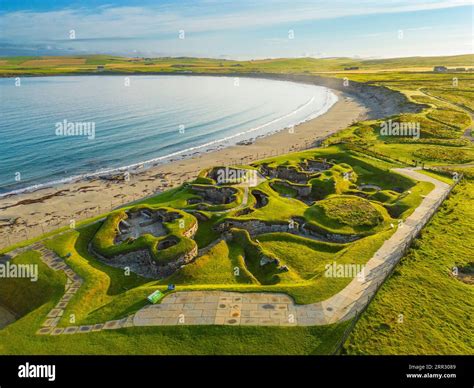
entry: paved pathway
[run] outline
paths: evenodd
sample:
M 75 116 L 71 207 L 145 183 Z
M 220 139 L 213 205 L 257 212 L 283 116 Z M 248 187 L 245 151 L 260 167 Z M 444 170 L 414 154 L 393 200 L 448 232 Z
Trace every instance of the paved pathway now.
M 40 243 L 9 253 L 13 256 L 27 249 L 36 249 L 42 254 L 41 258 L 51 269 L 65 272 L 67 279 L 64 296 L 48 314 L 37 334 L 42 335 L 64 335 L 117 329 L 134 326 L 199 325 L 247 325 L 270 326 L 299 326 L 324 325 L 350 319 L 366 306 L 379 287 L 401 258 L 413 239 L 428 221 L 451 190 L 451 186 L 419 172 L 414 168 L 403 168 L 394 171 L 419 181 L 432 182 L 436 186 L 390 238 L 386 240 L 365 266 L 365 276 L 362 282 L 357 276 L 342 290 L 335 295 L 321 302 L 305 305 L 296 305 L 291 297 L 285 294 L 273 293 L 244 293 L 220 291 L 197 291 L 175 292 L 165 297 L 160 304 L 146 306 L 134 314 L 122 319 L 89 325 L 58 327 L 59 322 L 68 304 L 83 284 L 83 280 L 59 257 Z

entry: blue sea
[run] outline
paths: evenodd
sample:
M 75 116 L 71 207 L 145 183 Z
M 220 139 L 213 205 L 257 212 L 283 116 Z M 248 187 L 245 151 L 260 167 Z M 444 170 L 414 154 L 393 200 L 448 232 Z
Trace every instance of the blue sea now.
M 189 76 L 160 76 L 94 76 L 22 77 L 20 83 L 14 78 L 0 78 L 0 196 L 114 172 L 138 169 L 226 146 L 284 129 L 323 114 L 338 100 L 330 90 L 323 87 L 282 81 L 248 78 Z

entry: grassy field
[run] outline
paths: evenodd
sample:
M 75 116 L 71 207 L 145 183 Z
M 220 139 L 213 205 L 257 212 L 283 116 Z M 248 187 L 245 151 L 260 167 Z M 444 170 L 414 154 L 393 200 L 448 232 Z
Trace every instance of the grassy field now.
M 31 328 L 40 323 L 39 314 L 48 312 L 47 306 L 43 306 L 36 315 L 31 315 L 0 331 L 0 354 L 30 355 L 35 354 L 63 355 L 80 354 L 92 355 L 103 354 L 130 355 L 321 355 L 331 353 L 346 327 L 348 323 L 321 327 L 293 328 L 253 327 L 197 326 L 132 328 L 84 335 L 51 337 L 40 337 L 31 332 Z
M 83 56 L 39 57 L 0 57 L 0 76 L 29 75 L 46 75 L 96 73 L 98 64 L 105 67 L 103 73 L 150 73 L 154 72 L 175 73 L 201 73 L 208 72 L 225 74 L 226 73 L 294 73 L 313 74 L 323 72 L 328 74 L 343 72 L 346 67 L 358 67 L 358 70 L 353 70 L 350 74 L 370 73 L 415 72 L 431 71 L 435 65 L 444 65 L 452 68 L 459 67 L 473 68 L 474 55 L 460 55 L 456 56 L 423 58 L 418 57 L 371 60 L 363 60 L 348 58 L 339 58 L 317 59 L 311 58 L 254 60 L 246 61 L 224 60 L 205 58 L 131 58 L 106 55 L 87 55 Z
M 271 178 L 250 189 L 247 204 L 243 206 L 244 191 L 237 188 L 234 200 L 228 203 L 211 203 L 196 188 L 214 188 L 216 183 L 203 172 L 195 181 L 133 204 L 111 214 L 107 220 L 94 223 L 100 217 L 80 223 L 77 229 L 60 234 L 50 233 L 45 245 L 61 256 L 85 282 L 68 306 L 60 324 L 67 325 L 72 314 L 76 324 L 95 323 L 125 317 L 144 306 L 146 296 L 156 289 L 165 290 L 167 283 L 176 284 L 179 290 L 219 290 L 285 292 L 302 304 L 324 300 L 343 289 L 351 279 L 323 277 L 325 263 L 336 261 L 340 264 L 364 264 L 395 230 L 391 225 L 412 213 L 434 185 L 425 182 L 419 183 L 388 170 L 395 167 L 421 165 L 443 169 L 443 176 L 431 171 L 425 173 L 450 183 L 453 171 L 463 172 L 467 180 L 473 177 L 474 148 L 465 133 L 472 125 L 474 73 L 456 72 L 457 85 L 453 85 L 453 74 L 431 73 L 432 66 L 472 67 L 474 56 L 372 60 L 356 60 L 347 58 L 317 59 L 310 58 L 244 61 L 186 58 L 137 59 L 102 55 L 74 57 L 26 57 L 0 58 L 0 76 L 76 74 L 96 73 L 98 64 L 106 66 L 102 74 L 125 73 L 182 72 L 227 74 L 268 73 L 317 74 L 387 87 L 402 92 L 409 100 L 425 105 L 420 113 L 390 117 L 392 121 L 419 123 L 421 138 L 382 136 L 380 129 L 384 120 L 357 122 L 326 140 L 324 147 L 263 160 L 242 168 L 277 171 L 282 168 L 298 175 L 304 182 L 278 177 Z M 472 264 L 466 252 L 471 252 L 474 244 L 470 233 L 473 216 L 474 183 L 470 179 L 461 184 L 414 245 L 363 315 L 345 346 L 345 352 L 352 354 L 458 353 L 472 355 L 474 347 L 468 336 L 472 329 L 472 287 L 451 275 L 452 266 L 467 267 Z M 0 282 L 0 302 L 22 318 L 0 331 L 0 354 L 327 354 L 332 352 L 348 324 L 303 328 L 212 327 L 178 327 L 134 328 L 75 336 L 41 337 L 33 334 L 62 294 L 65 280 L 42 264 L 37 252 L 26 252 L 13 261 L 38 264 L 42 275 L 34 287 L 17 279 Z M 160 239 L 147 235 L 121 246 L 114 244 L 118 222 L 134 206 L 175 209 L 183 215 L 187 227 L 195 221 L 196 211 L 201 214 L 196 235 L 190 241 L 202 250 L 221 236 L 218 227 L 225 222 L 256 222 L 283 225 L 295 220 L 314 232 L 324 235 L 356 236 L 358 240 L 348 243 L 326 242 L 284 232 L 264 233 L 252 238 L 243 229 L 231 229 L 232 239 L 219 241 L 196 260 L 162 280 L 147 279 L 110 266 L 97 259 L 87 248 L 92 241 L 104 253 L 114 254 L 136 249 L 149 249 L 158 262 L 176 257 L 156 248 Z M 304 170 L 308 160 L 323 160 L 330 163 L 329 169 L 318 175 Z M 259 266 L 261 257 L 278 258 L 290 271 L 280 273 L 275 266 Z M 181 237 L 182 233 L 173 222 L 167 224 L 169 234 Z M 359 70 L 343 71 L 347 66 L 358 66 Z M 381 189 L 361 187 L 373 184 Z M 300 196 L 298 189 L 308 193 Z
M 147 279 L 107 265 L 92 254 L 88 248 L 97 237 L 113 245 L 118 220 L 126 215 L 123 209 L 115 211 L 104 221 L 91 223 L 49 238 L 44 244 L 57 253 L 85 282 L 64 311 L 60 325 L 76 324 L 90 324 L 125 317 L 146 305 L 146 296 L 156 289 L 165 290 L 167 283 L 175 283 L 179 290 L 231 290 L 244 292 L 267 291 L 288 293 L 299 303 L 310 303 L 328 298 L 339 291 L 350 282 L 350 278 L 328 278 L 324 276 L 325 265 L 330 262 L 363 264 L 395 230 L 387 225 L 391 218 L 384 206 L 390 207 L 407 199 L 396 192 L 388 203 L 384 198 L 369 201 L 353 195 L 357 190 L 357 181 L 376 182 L 387 189 L 396 186 L 411 190 L 421 201 L 421 195 L 430 191 L 432 187 L 423 187 L 411 180 L 387 171 L 393 165 L 384 161 L 367 158 L 340 145 L 262 161 L 263 165 L 282 166 L 298 168 L 312 158 L 325 157 L 332 162 L 327 178 L 340 185 L 340 192 L 345 195 L 329 194 L 328 204 L 321 202 L 321 211 L 330 211 L 326 222 L 319 220 L 312 208 L 298 197 L 288 198 L 272 188 L 268 181 L 263 181 L 254 189 L 267 196 L 267 203 L 259 207 L 251 190 L 247 206 L 252 211 L 248 214 L 239 215 L 239 210 L 216 210 L 208 207 L 202 213 L 210 218 L 202 223 L 203 232 L 196 239 L 202 248 L 211 243 L 209 235 L 220 236 L 215 230 L 215 226 L 226 220 L 251 221 L 257 220 L 268 223 L 286 223 L 294 217 L 302 217 L 325 233 L 360 233 L 363 238 L 347 244 L 324 242 L 282 232 L 261 234 L 255 240 L 244 230 L 234 229 L 232 240 L 219 242 L 190 264 L 178 270 L 170 277 L 160 280 Z M 102 353 L 108 340 L 115 342 L 114 352 L 137 353 L 127 345 L 130 333 L 144 341 L 160 341 L 160 345 L 140 352 L 202 353 L 209 342 L 203 337 L 188 350 L 184 350 L 177 338 L 163 342 L 163 333 L 173 333 L 184 340 L 193 333 L 216 332 L 217 341 L 225 342 L 222 354 L 236 354 L 242 345 L 230 346 L 231 328 L 135 328 L 118 332 L 84 336 L 73 346 L 65 345 L 70 341 L 56 338 L 38 338 L 33 335 L 19 342 L 12 340 L 28 326 L 33 333 L 41 322 L 41 318 L 55 300 L 53 295 L 38 300 L 35 306 L 24 311 L 22 318 L 1 332 L 7 340 L 3 342 L 3 353 L 18 352 L 17 344 L 21 343 L 25 352 L 42 352 L 37 346 L 43 342 L 51 343 L 47 352 Z M 332 327 L 283 329 L 272 328 L 262 337 L 260 328 L 241 328 L 242 336 L 252 343 L 263 341 L 259 353 L 307 354 L 330 352 L 338 341 L 346 323 Z M 170 204 L 190 226 L 195 218 L 183 211 L 195 211 L 196 206 L 187 202 L 188 198 L 200 198 L 193 190 L 192 184 L 162 194 L 126 208 L 134 212 L 137 206 L 171 211 Z M 279 272 L 273 264 L 262 268 L 259 261 L 263 257 L 276 257 L 289 268 L 289 272 Z M 278 351 L 267 342 L 279 335 L 287 345 Z M 312 347 L 297 348 L 294 344 L 302 338 L 311 338 Z M 341 184 L 343 171 L 353 173 L 350 184 Z M 91 347 L 90 337 L 102 337 L 104 342 Z M 4 295 L 12 303 L 16 303 L 16 297 L 11 292 Z M 166 224 L 170 232 L 176 232 L 173 222 Z M 406 209 L 413 209 L 418 202 L 414 200 Z M 37 253 L 27 253 L 37 262 Z M 12 290 L 18 285 L 11 283 L 8 288 Z M 308 179 L 311 183 L 314 174 L 308 174 Z M 235 275 L 235 267 L 239 268 L 239 276 Z M 261 168 L 260 163 L 252 168 Z M 209 347 L 206 353 L 213 353 Z
M 39 253 L 33 251 L 29 251 L 19 255 L 12 259 L 11 263 L 17 265 L 34 265 L 38 266 L 38 277 L 37 281 L 32 281 L 27 278 L 9 278 L 0 282 L 0 305 L 7 307 L 12 312 L 17 316 L 21 317 L 36 309 L 51 300 L 58 300 L 64 292 L 64 286 L 66 282 L 66 278 L 62 273 L 58 273 L 48 268 L 39 258 Z
M 345 345 L 346 353 L 354 354 L 474 354 L 474 343 L 472 339 L 474 304 L 474 291 L 471 285 L 465 283 L 453 276 L 452 271 L 455 266 L 461 268 L 473 262 L 468 253 L 474 251 L 474 236 L 467 232 L 471 229 L 474 216 L 474 184 L 472 180 L 464 182 L 454 190 L 452 195 L 412 247 L 408 254 L 402 260 L 391 277 L 383 286 L 357 324 Z

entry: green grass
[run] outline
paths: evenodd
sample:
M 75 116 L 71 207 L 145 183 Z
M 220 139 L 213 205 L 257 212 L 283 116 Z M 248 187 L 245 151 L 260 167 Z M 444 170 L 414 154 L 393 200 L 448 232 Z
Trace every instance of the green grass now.
M 396 75 L 397 69 L 413 69 L 414 73 L 418 67 L 425 71 L 437 65 L 444 65 L 452 67 L 472 67 L 473 54 L 439 57 L 419 57 L 366 60 L 347 58 L 326 58 L 322 59 L 310 58 L 286 58 L 243 61 L 203 58 L 152 58 L 148 60 L 104 55 L 93 55 L 53 57 L 51 58 L 85 58 L 85 64 L 67 64 L 58 62 L 54 64 L 39 64 L 35 66 L 24 66 L 23 63 L 29 60 L 40 59 L 45 59 L 49 57 L 1 57 L 7 63 L 0 63 L 0 75 L 4 76 L 27 75 L 88 74 L 96 74 L 98 65 L 105 65 L 105 71 L 101 74 L 120 73 L 134 74 L 159 72 L 166 73 L 180 73 L 184 72 L 228 74 L 237 73 L 260 73 L 316 74 L 322 72 L 337 72 L 344 73 L 344 67 L 358 66 L 361 71 L 376 72 L 382 70 L 382 77 L 393 75 L 386 70 L 391 68 Z M 357 77 L 359 72 L 348 72 L 353 77 Z
M 32 281 L 28 278 L 11 278 L 1 279 L 0 284 L 0 305 L 5 306 L 17 316 L 21 317 L 35 310 L 50 301 L 58 301 L 64 292 L 64 288 L 66 281 L 65 275 L 61 272 L 56 272 L 41 261 L 39 252 L 34 251 L 27 251 L 13 258 L 10 263 L 16 265 L 35 265 L 38 269 L 38 277 L 37 281 Z
M 45 245 L 56 252 L 60 256 L 64 257 L 68 254 L 72 255 L 65 260 L 77 274 L 83 278 L 84 282 L 74 298 L 72 298 L 63 316 L 62 323 L 67 323 L 71 314 L 74 314 L 77 323 L 84 322 L 95 322 L 87 316 L 92 312 L 106 304 L 110 303 L 114 298 L 121 298 L 127 289 L 132 289 L 148 282 L 147 280 L 132 273 L 128 276 L 125 271 L 120 269 L 114 268 L 102 263 L 90 254 L 88 250 L 88 245 L 97 230 L 98 224 L 93 225 L 66 233 L 47 241 Z
M 393 218 L 404 219 L 408 217 L 421 202 L 423 200 L 423 196 L 428 194 L 434 187 L 433 183 L 427 182 L 419 182 L 416 186 L 412 187 L 410 191 L 400 195 L 396 201 L 386 205 L 385 206 L 392 217 Z
M 473 260 L 467 252 L 474 252 L 474 238 L 472 233 L 465 232 L 471 230 L 474 217 L 474 182 L 463 182 L 454 192 L 428 226 L 422 233 L 422 237 L 416 240 L 408 255 L 404 257 L 389 280 L 385 283 L 357 324 L 345 346 L 348 354 L 474 354 L 474 344 L 472 340 L 474 304 L 474 292 L 471 285 L 465 284 L 451 275 L 453 266 L 463 267 Z M 399 323 L 399 317 L 403 317 L 403 322 Z
M 65 355 L 76 354 L 88 355 L 99 354 L 132 355 L 292 355 L 311 355 L 330 354 L 347 326 L 347 323 L 327 326 L 286 328 L 266 327 L 191 326 L 130 328 L 113 331 L 108 331 L 70 336 L 37 336 L 31 333 L 31 326 L 36 323 L 34 315 L 27 318 L 0 331 L 0 354 L 30 355 L 35 354 Z
M 324 200 L 318 202 L 307 210 L 307 218 L 334 230 L 341 232 L 358 233 L 356 232 L 372 231 L 386 220 L 390 219 L 384 208 L 365 199 L 352 196 L 332 196 Z
M 126 240 L 118 244 L 114 243 L 117 235 L 120 222 L 128 218 L 128 214 L 123 210 L 119 210 L 110 214 L 102 224 L 94 236 L 92 242 L 92 246 L 96 252 L 106 257 L 111 258 L 117 255 L 129 253 L 141 250 L 145 250 L 149 252 L 152 258 L 159 263 L 167 263 L 175 259 L 184 253 L 191 251 L 196 245 L 195 241 L 183 235 L 183 233 L 190 229 L 198 221 L 192 215 L 175 209 L 162 207 L 155 209 L 142 205 L 137 205 L 129 211 L 139 211 L 140 209 L 159 210 L 165 211 L 169 213 L 177 213 L 181 217 L 172 221 L 162 223 L 168 233 L 164 236 L 156 237 L 150 234 L 144 234 L 135 239 Z M 165 249 L 159 249 L 159 243 L 170 237 L 176 239 L 177 243 L 174 245 Z
M 293 189 L 290 185 L 285 185 L 277 181 L 271 183 L 271 188 L 280 194 L 280 195 L 293 198 L 297 196 L 297 190 Z
M 438 147 L 436 148 L 431 147 L 429 148 L 419 148 L 412 154 L 421 161 L 430 161 L 461 164 L 470 162 L 474 160 L 474 156 L 466 150 L 462 149 L 450 149 Z
M 209 220 L 201 221 L 194 241 L 201 249 L 220 237 L 213 227 L 223 220 L 258 220 L 270 223 L 287 223 L 292 217 L 305 217 L 327 233 L 358 232 L 368 236 L 349 244 L 328 244 L 285 233 L 268 233 L 251 239 L 244 230 L 234 231 L 234 240 L 217 244 L 205 254 L 167 279 L 152 281 L 103 264 L 88 252 L 88 245 L 102 224 L 89 224 L 103 216 L 80 223 L 81 228 L 59 235 L 50 232 L 47 245 L 62 256 L 72 253 L 66 261 L 86 282 L 69 304 L 61 324 L 69 324 L 68 319 L 73 313 L 77 324 L 94 323 L 124 317 L 145 305 L 147 295 L 173 281 L 180 290 L 230 290 L 244 292 L 285 292 L 299 303 L 317 302 L 334 295 L 351 281 L 346 278 L 329 279 L 324 276 L 325 265 L 335 261 L 339 264 L 364 264 L 397 228 L 387 228 L 391 218 L 406 218 L 434 186 L 428 182 L 419 183 L 388 170 L 417 162 L 431 166 L 452 163 L 454 170 L 473 176 L 472 168 L 456 166 L 474 159 L 474 147 L 461 135 L 471 122 L 474 85 L 472 74 L 458 72 L 459 87 L 451 87 L 453 74 L 437 74 L 419 69 L 436 65 L 465 66 L 474 60 L 472 55 L 434 58 L 403 58 L 365 61 L 345 58 L 319 59 L 304 58 L 249 61 L 234 61 L 188 58 L 163 58 L 134 62 L 130 59 L 110 56 L 87 56 L 84 65 L 51 64 L 39 67 L 23 66 L 23 62 L 36 58 L 8 58 L 6 64 L 0 63 L 0 75 L 45 75 L 95 73 L 98 63 L 106 66 L 106 73 L 139 73 L 191 71 L 195 73 L 275 73 L 310 74 L 334 72 L 327 76 L 342 78 L 350 74 L 351 81 L 365 82 L 399 91 L 412 101 L 425 104 L 424 111 L 390 118 L 395 120 L 420 122 L 422 139 L 386 137 L 379 136 L 380 121 L 358 122 L 326 140 L 327 147 L 267 159 L 254 164 L 251 168 L 282 165 L 299 170 L 306 159 L 325 159 L 337 165 L 311 180 L 313 199 L 323 200 L 312 208 L 298 198 L 295 183 L 284 185 L 276 180 L 262 183 L 256 188 L 268 196 L 268 205 L 258 208 L 250 189 L 247 207 L 254 211 L 231 210 L 242 202 L 243 194 L 240 190 L 233 204 L 210 205 L 202 212 Z M 474 184 L 466 182 L 436 217 L 363 316 L 347 346 L 347 353 L 367 354 L 406 353 L 473 353 L 473 345 L 468 339 L 472 328 L 469 319 L 472 314 L 472 288 L 449 275 L 452 265 L 465 266 L 473 246 L 470 230 Z M 331 352 L 347 324 L 309 328 L 189 327 L 135 328 L 76 336 L 42 337 L 33 334 L 62 293 L 63 275 L 42 268 L 44 293 L 36 295 L 31 288 L 12 283 L 0 282 L 0 305 L 4 297 L 23 318 L 0 331 L 0 353 L 102 354 L 326 354 Z M 196 196 L 189 183 L 125 206 L 123 210 L 139 205 L 187 210 L 197 208 L 186 201 Z M 290 271 L 280 273 L 274 264 L 262 268 L 259 263 L 262 256 L 278 258 Z M 359 184 L 373 184 L 381 187 L 382 191 L 357 190 Z M 36 253 L 27 253 L 13 260 L 39 261 Z M 215 184 L 203 173 L 193 184 Z M 361 72 L 343 72 L 345 66 L 360 66 Z M 447 182 L 451 178 L 432 172 L 423 172 Z M 395 323 L 399 314 L 404 314 L 404 324 Z M 354 196 L 367 195 L 367 201 Z
M 284 257 L 286 265 L 290 268 L 290 271 L 295 271 L 301 279 L 309 280 L 323 273 L 325 265 L 333 260 L 336 253 L 342 250 L 345 246 L 341 244 L 335 244 L 320 242 L 285 233 L 271 233 L 260 235 L 258 238 L 261 246 L 266 250 L 270 252 L 277 257 Z
M 228 244 L 224 241 L 221 241 L 211 249 L 208 253 L 203 255 L 197 260 L 172 275 L 163 282 L 163 284 L 171 283 L 180 285 L 205 284 L 234 284 L 245 283 L 249 284 L 256 283 L 255 279 L 247 269 L 244 261 L 242 248 L 235 244 Z
M 194 238 L 199 248 L 202 248 L 208 245 L 220 237 L 220 233 L 216 232 L 213 227 L 222 217 L 218 215 L 213 215 L 206 221 L 199 221 L 199 225 L 198 230 Z
M 474 160 L 474 148 L 470 147 L 464 147 L 460 150 L 459 147 L 449 147 L 437 145 L 433 145 L 401 144 L 384 144 L 380 143 L 375 145 L 373 149 L 386 155 L 396 157 L 403 160 L 407 163 L 412 163 L 412 161 L 417 161 L 426 165 L 447 164 L 455 164 L 464 163 L 465 160 Z M 418 154 L 419 149 L 423 149 L 422 154 Z M 446 157 L 446 155 L 452 153 L 453 157 Z
M 462 130 L 466 129 L 472 122 L 470 117 L 468 114 L 461 111 L 449 109 L 442 109 L 438 108 L 431 111 L 427 114 L 427 117 L 433 120 L 458 128 Z

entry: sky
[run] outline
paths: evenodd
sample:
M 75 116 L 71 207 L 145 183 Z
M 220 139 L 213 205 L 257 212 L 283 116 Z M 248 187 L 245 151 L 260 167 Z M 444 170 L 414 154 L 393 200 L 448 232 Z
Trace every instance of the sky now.
M 187 56 L 244 59 L 254 59 L 284 57 L 344 57 L 383 58 L 413 56 L 451 55 L 473 53 L 474 21 L 474 8 L 472 0 L 256 0 L 195 0 L 148 0 L 108 1 L 90 0 L 80 1 L 48 0 L 0 0 L 0 56 L 23 55 L 108 54 L 151 57 L 164 56 Z

